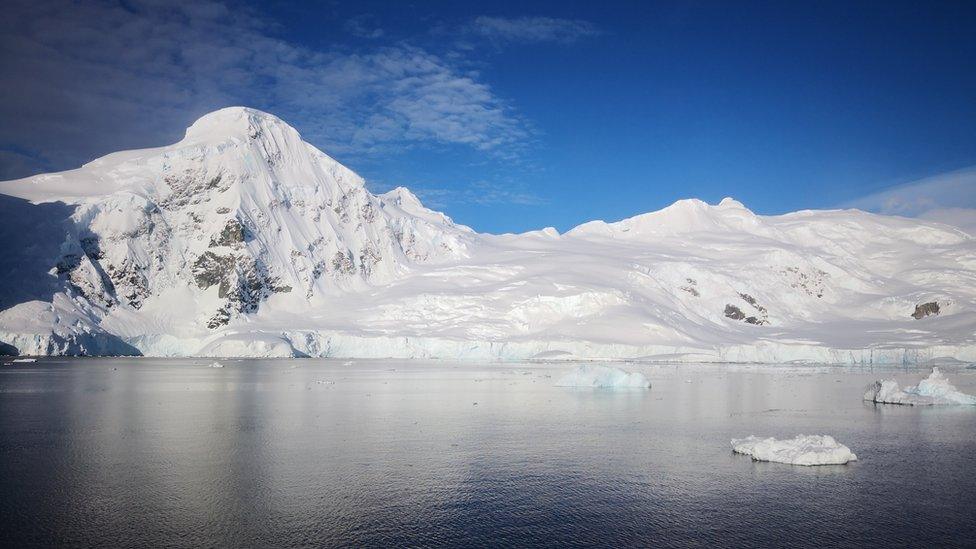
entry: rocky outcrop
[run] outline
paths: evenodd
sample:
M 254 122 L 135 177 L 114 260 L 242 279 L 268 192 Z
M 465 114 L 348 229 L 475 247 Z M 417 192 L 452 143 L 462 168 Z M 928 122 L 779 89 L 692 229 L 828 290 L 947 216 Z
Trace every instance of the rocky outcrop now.
M 196 259 L 193 265 L 192 273 L 198 287 L 204 290 L 214 285 L 221 284 L 225 279 L 228 273 L 232 272 L 236 266 L 236 257 L 230 254 L 226 255 L 218 255 L 211 251 L 207 251 Z M 227 293 L 225 289 L 223 293 Z
M 344 275 L 346 276 L 354 274 L 356 271 L 356 267 L 348 252 L 337 251 L 333 257 L 331 264 L 333 273 L 338 276 Z
M 749 304 L 762 314 L 765 315 L 767 312 L 766 308 L 759 304 L 755 298 L 748 294 L 744 293 L 739 293 L 740 297 Z
M 789 266 L 779 270 L 780 274 L 788 280 L 791 287 L 797 289 L 801 290 L 808 295 L 813 296 L 819 299 L 823 298 L 826 290 L 826 283 L 830 279 L 830 275 L 824 271 L 816 268 L 811 269 L 807 272 L 795 266 Z
M 225 325 L 238 313 L 245 314 L 257 311 L 261 302 L 274 293 L 286 293 L 292 290 L 291 286 L 281 283 L 280 278 L 271 274 L 270 270 L 263 261 L 241 254 L 218 255 L 208 250 L 194 261 L 193 276 L 199 288 L 205 290 L 215 285 L 219 287 L 217 293 L 219 298 L 226 300 L 207 321 L 207 326 L 212 329 Z
M 926 303 L 918 304 L 911 316 L 916 320 L 920 320 L 931 315 L 940 315 L 940 305 L 936 302 L 928 302 Z
M 210 243 L 210 247 L 223 246 L 233 247 L 244 243 L 247 233 L 243 224 L 237 219 L 229 219 L 226 223 L 224 227 L 219 234 L 212 236 Z
M 756 310 L 759 315 L 748 315 L 738 306 L 731 304 L 726 305 L 724 311 L 725 317 L 734 320 L 742 321 L 749 324 L 758 325 L 763 325 L 768 324 L 768 310 L 762 305 L 752 296 L 746 293 L 740 292 L 738 295 L 742 300 Z
M 759 325 L 767 324 L 767 320 L 758 318 L 755 316 L 748 316 L 738 307 L 731 304 L 727 304 L 724 310 L 725 317 L 734 320 L 742 321 L 748 323 L 748 324 Z

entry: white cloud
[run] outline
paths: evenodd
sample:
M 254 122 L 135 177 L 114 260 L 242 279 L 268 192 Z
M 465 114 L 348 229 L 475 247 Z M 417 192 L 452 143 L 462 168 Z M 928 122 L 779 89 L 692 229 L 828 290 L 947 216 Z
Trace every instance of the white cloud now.
M 363 51 L 310 49 L 281 38 L 257 15 L 212 0 L 167 2 L 159 0 L 136 0 L 124 3 L 102 0 L 82 2 L 13 0 L 5 5 L 0 34 L 0 149 L 47 161 L 46 169 L 66 169 L 111 151 L 161 145 L 182 137 L 183 129 L 198 116 L 224 106 L 242 104 L 270 111 L 295 124 L 307 139 L 333 154 L 355 158 L 427 144 L 463 145 L 504 157 L 516 153 L 531 132 L 511 106 L 459 63 L 414 46 L 400 44 Z M 9 175 L 26 168 L 8 161 L 12 154 L 0 155 L 0 172 Z
M 479 16 L 471 23 L 470 30 L 475 34 L 499 42 L 542 42 L 571 43 L 583 38 L 592 37 L 601 34 L 600 30 L 592 23 L 582 20 L 575 20 L 546 17 L 523 17 L 511 18 L 484 16 Z
M 883 214 L 913 217 L 954 225 L 970 232 L 976 235 L 976 166 L 930 177 L 884 190 L 844 204 L 845 207 L 852 207 Z

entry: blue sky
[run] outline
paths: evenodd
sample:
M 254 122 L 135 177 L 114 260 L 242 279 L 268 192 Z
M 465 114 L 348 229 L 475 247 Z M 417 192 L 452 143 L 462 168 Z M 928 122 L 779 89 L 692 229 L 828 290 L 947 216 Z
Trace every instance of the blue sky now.
M 117 149 L 156 146 L 176 141 L 194 118 L 222 106 L 242 104 L 277 113 L 316 145 L 366 177 L 375 191 L 401 185 L 414 189 L 425 202 L 484 232 L 520 231 L 551 225 L 563 230 L 590 219 L 614 220 L 663 207 L 679 198 L 696 197 L 713 202 L 732 195 L 760 214 L 852 205 L 876 211 L 932 218 L 950 207 L 961 220 L 976 203 L 976 4 L 969 2 L 485 2 L 171 2 L 152 0 L 69 2 L 14 0 L 0 29 L 0 178 L 71 168 Z M 893 208 L 892 193 L 915 202 Z

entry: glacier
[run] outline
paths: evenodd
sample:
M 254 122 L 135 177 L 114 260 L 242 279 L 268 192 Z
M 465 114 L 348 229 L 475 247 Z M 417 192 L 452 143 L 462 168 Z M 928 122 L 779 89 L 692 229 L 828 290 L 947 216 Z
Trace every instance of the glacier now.
M 846 464 L 857 459 L 856 455 L 846 446 L 839 443 L 831 436 L 823 435 L 804 435 L 800 434 L 792 439 L 761 438 L 754 436 L 731 440 L 732 452 L 751 456 L 754 461 L 764 461 L 806 466 Z
M 629 372 L 613 367 L 598 365 L 582 364 L 572 371 L 562 376 L 554 385 L 561 387 L 619 388 L 639 388 L 643 389 L 650 388 L 651 384 L 644 374 L 637 372 Z
M 589 221 L 562 234 L 551 228 L 519 234 L 482 234 L 430 209 L 405 187 L 374 195 L 359 175 L 304 141 L 296 130 L 274 115 L 235 106 L 204 115 L 172 146 L 112 153 L 73 170 L 0 183 L 0 354 L 254 357 L 436 358 L 469 360 L 616 360 L 722 362 L 922 363 L 937 357 L 976 362 L 976 237 L 939 223 L 848 210 L 804 211 L 774 216 L 758 215 L 729 197 L 714 205 L 693 199 L 617 222 Z
M 970 405 L 976 405 L 976 396 L 971 395 L 960 392 L 947 378 L 938 367 L 934 367 L 928 377 L 922 380 L 916 385 L 900 389 L 897 381 L 888 379 L 876 381 L 868 387 L 864 395 L 864 400 L 884 404 L 917 405 L 949 405 L 953 404 Z

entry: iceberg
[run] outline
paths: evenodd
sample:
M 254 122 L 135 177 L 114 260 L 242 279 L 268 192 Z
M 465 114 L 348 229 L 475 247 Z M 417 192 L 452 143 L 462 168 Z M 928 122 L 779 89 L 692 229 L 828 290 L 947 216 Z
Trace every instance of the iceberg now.
M 839 443 L 831 436 L 823 435 L 800 435 L 792 439 L 779 440 L 774 438 L 762 438 L 751 436 L 741 439 L 731 439 L 732 452 L 749 455 L 756 461 L 764 461 L 806 466 L 846 464 L 857 459 L 856 455 L 846 446 Z
M 916 385 L 900 389 L 897 381 L 888 379 L 876 381 L 868 387 L 864 395 L 864 400 L 878 403 L 908 405 L 950 405 L 954 404 L 971 405 L 976 405 L 976 396 L 963 393 L 956 389 L 941 372 L 938 367 L 934 367 L 930 375 Z
M 640 372 L 629 372 L 616 368 L 604 366 L 581 365 L 575 370 L 563 376 L 556 382 L 555 386 L 566 387 L 618 388 L 651 388 L 651 382 Z
M 225 366 L 219 362 L 215 361 L 208 366 L 211 368 L 222 368 Z

